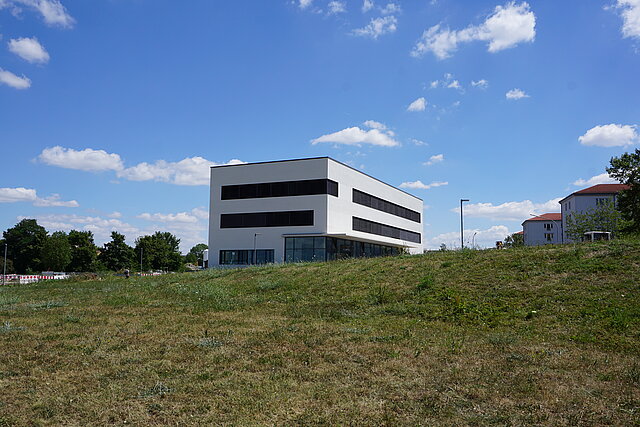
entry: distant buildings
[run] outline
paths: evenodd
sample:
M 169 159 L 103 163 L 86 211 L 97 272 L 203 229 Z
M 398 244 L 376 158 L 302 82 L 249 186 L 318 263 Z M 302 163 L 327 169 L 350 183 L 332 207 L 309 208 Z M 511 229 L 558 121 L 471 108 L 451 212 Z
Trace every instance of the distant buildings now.
M 423 201 L 418 198 L 328 157 L 312 158 L 211 167 L 209 238 L 209 266 L 332 260 L 353 257 L 367 257 L 396 254 L 406 250 L 411 253 L 422 253 Z
M 588 188 L 574 192 L 560 201 L 561 213 L 547 213 L 527 219 L 522 223 L 524 236 L 524 244 L 528 246 L 534 246 L 548 244 L 567 243 L 571 243 L 574 241 L 568 237 L 566 233 L 568 219 L 577 212 L 582 213 L 594 209 L 603 204 L 610 202 L 616 203 L 618 193 L 628 188 L 628 186 L 621 184 L 599 184 Z

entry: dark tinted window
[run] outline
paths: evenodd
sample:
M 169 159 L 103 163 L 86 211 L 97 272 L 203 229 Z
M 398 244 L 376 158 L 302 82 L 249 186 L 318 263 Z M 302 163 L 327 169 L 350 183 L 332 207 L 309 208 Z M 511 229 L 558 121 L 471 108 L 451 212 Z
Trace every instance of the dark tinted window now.
M 326 194 L 338 197 L 338 183 L 334 181 L 326 179 L 318 179 L 314 180 L 309 180 L 276 182 L 221 186 L 221 200 L 243 199 L 296 196 Z
M 359 204 L 397 216 L 411 220 L 420 223 L 420 213 L 382 199 L 359 190 L 353 189 L 353 193 L 352 196 L 353 202 Z
M 314 226 L 314 210 L 305 210 L 303 211 L 286 211 L 270 212 L 248 213 L 221 214 L 220 223 L 220 228 L 238 228 L 261 227 L 307 226 Z
M 274 249 L 268 249 L 266 250 L 256 250 L 255 256 L 253 250 L 220 250 L 219 263 L 222 265 L 240 265 L 259 264 L 274 263 Z
M 387 225 L 367 220 L 361 218 L 353 217 L 353 230 L 398 239 L 417 243 L 421 243 L 421 235 L 418 233 Z

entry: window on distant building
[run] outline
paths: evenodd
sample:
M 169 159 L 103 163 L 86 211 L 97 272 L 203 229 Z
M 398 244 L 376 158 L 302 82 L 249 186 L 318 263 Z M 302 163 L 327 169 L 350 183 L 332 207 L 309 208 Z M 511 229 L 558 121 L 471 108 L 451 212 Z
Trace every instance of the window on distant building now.
M 549 230 L 551 230 L 553 227 L 553 223 L 545 223 L 544 225 L 544 229 Z
M 553 239 L 553 233 L 544 233 L 544 236 L 547 241 L 552 241 Z
M 597 206 L 601 206 L 604 205 L 610 201 L 610 199 L 608 198 L 596 198 L 596 204 Z

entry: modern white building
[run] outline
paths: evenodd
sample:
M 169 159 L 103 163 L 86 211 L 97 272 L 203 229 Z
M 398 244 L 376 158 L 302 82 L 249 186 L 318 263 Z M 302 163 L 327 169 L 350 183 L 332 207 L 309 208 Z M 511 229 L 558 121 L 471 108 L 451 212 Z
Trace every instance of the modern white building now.
M 422 253 L 423 201 L 418 198 L 328 157 L 312 158 L 211 167 L 209 235 L 209 266 L 332 260 L 350 257 L 391 255 L 405 249 L 412 253 Z
M 547 213 L 529 218 L 522 223 L 523 229 L 524 246 L 535 246 L 549 244 L 556 244 L 563 243 L 562 221 L 562 217 L 561 213 Z
M 567 219 L 577 212 L 583 213 L 596 208 L 603 204 L 611 202 L 617 203 L 617 195 L 620 191 L 630 188 L 626 185 L 622 184 L 599 184 L 573 193 L 561 200 L 560 200 L 562 216 L 562 224 L 564 232 L 564 242 L 569 243 L 574 241 L 566 235 Z

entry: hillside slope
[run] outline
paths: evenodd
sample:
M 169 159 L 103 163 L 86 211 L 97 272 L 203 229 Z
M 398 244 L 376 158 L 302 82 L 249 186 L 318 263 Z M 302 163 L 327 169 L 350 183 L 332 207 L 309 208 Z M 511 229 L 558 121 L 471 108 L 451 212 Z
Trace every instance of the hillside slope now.
M 457 425 L 466 424 L 627 425 L 640 423 L 640 240 L 627 240 L 576 246 L 433 253 L 425 255 L 253 268 L 142 278 L 43 283 L 0 288 L 0 425 L 174 424 L 360 424 Z

